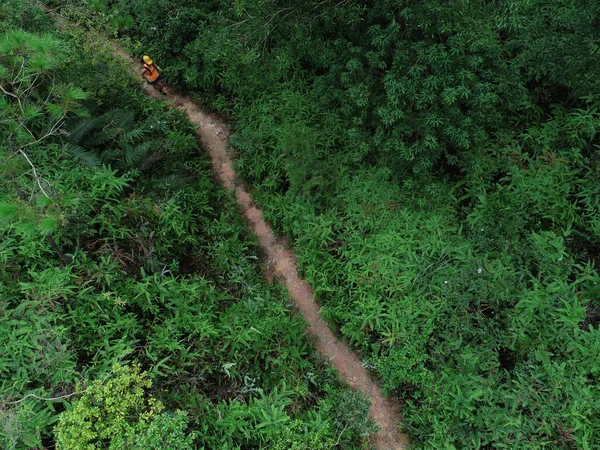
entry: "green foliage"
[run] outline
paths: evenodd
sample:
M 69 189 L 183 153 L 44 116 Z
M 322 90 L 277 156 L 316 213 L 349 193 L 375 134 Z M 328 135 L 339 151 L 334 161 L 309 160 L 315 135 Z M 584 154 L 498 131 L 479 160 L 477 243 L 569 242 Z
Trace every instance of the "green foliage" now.
M 598 2 L 552 1 L 430 2 L 379 0 L 375 2 L 186 2 L 111 2 L 112 11 L 124 11 L 140 19 L 126 32 L 141 41 L 140 47 L 165 63 L 168 81 L 198 92 L 236 121 L 237 165 L 269 219 L 294 242 L 302 270 L 313 286 L 328 317 L 363 354 L 366 365 L 379 374 L 386 390 L 405 401 L 404 420 L 416 448 L 593 448 L 598 446 L 598 379 L 596 374 L 598 315 L 597 261 L 599 240 L 597 159 L 599 119 Z
M 33 2 L 29 0 L 4 0 L 0 11 L 0 32 L 13 28 L 18 28 L 38 32 L 48 32 L 54 29 L 54 25 L 52 20 L 39 5 L 38 2 Z
M 190 135 L 179 135 L 179 118 L 152 140 L 165 159 L 144 165 L 155 153 L 141 146 L 150 136 L 125 138 L 132 131 L 147 128 L 153 107 L 141 107 L 124 72 L 101 65 L 110 60 L 94 43 L 94 25 L 141 40 L 135 49 L 159 59 L 168 82 L 191 89 L 236 121 L 237 165 L 269 220 L 294 243 L 302 270 L 315 289 L 326 315 L 363 354 L 365 365 L 381 376 L 383 388 L 404 400 L 404 424 L 417 448 L 597 448 L 600 444 L 598 416 L 598 274 L 596 268 L 600 238 L 598 171 L 598 2 L 564 0 L 465 2 L 379 0 L 375 2 L 268 1 L 252 2 L 127 1 L 55 2 L 72 6 L 61 11 L 87 29 L 72 36 L 86 50 L 86 59 L 69 52 L 63 80 L 80 76 L 83 90 L 97 93 L 89 120 L 71 122 L 73 132 L 86 123 L 92 127 L 72 139 L 68 152 L 90 166 L 112 165 L 87 178 L 89 168 L 70 160 L 80 173 L 70 181 L 94 179 L 93 193 L 43 225 L 11 198 L 2 200 L 0 214 L 16 236 L 28 229 L 53 230 L 70 248 L 83 277 L 78 296 L 63 317 L 74 336 L 74 351 L 100 375 L 112 360 L 137 355 L 169 392 L 163 396 L 188 411 L 191 426 L 200 431 L 199 443 L 207 448 L 317 448 L 335 443 L 352 448 L 367 426 L 362 415 L 345 417 L 338 407 L 362 409 L 340 393 L 317 391 L 329 378 L 313 379 L 315 367 L 306 362 L 301 325 L 283 320 L 285 310 L 274 288 L 263 287 L 253 267 L 254 248 L 233 216 L 220 213 L 224 195 L 192 174 L 206 173 L 206 165 L 191 162 Z M 13 266 L 36 254 L 53 255 L 50 246 L 37 242 L 19 243 Z M 135 112 L 126 127 L 113 126 L 106 117 L 123 109 Z M 13 158 L 6 173 L 29 170 Z M 23 116 L 35 121 L 37 108 L 24 108 Z M 94 145 L 81 137 L 100 138 L 107 131 L 109 138 Z M 103 186 L 112 186 L 110 198 L 102 195 Z M 198 335 L 199 344 L 185 338 Z
M 339 434 L 337 395 L 346 390 L 323 362 L 315 359 L 302 321 L 291 313 L 282 287 L 265 283 L 257 263 L 258 245 L 249 237 L 232 198 L 213 182 L 208 161 L 199 153 L 192 126 L 183 114 L 146 99 L 129 76 L 125 66 L 99 43 L 93 30 L 80 31 L 65 24 L 60 32 L 42 36 L 22 30 L 8 30 L 2 41 L 2 87 L 12 95 L 2 96 L 0 142 L 3 161 L 0 189 L 0 337 L 9 344 L 0 357 L 0 447 L 10 449 L 40 448 L 56 444 L 57 448 L 267 448 L 330 448 L 336 441 L 341 448 L 358 448 L 365 430 L 366 401 L 344 433 Z M 3 18 L 14 13 L 3 10 L 10 2 L 0 5 Z
M 56 189 L 37 171 L 36 166 L 48 156 L 43 154 L 37 159 L 34 154 L 40 147 L 62 133 L 66 117 L 84 114 L 80 103 L 88 97 L 81 89 L 72 85 L 54 83 L 54 75 L 64 56 L 62 42 L 49 35 L 40 36 L 17 28 L 5 32 L 0 41 L 0 78 L 3 100 L 0 104 L 0 114 L 4 127 L 4 145 L 0 147 L 0 156 L 8 161 L 0 172 L 12 186 L 12 195 L 0 194 L 0 220 L 17 224 L 17 229 L 25 235 L 35 230 L 47 236 L 56 230 L 60 217 L 60 208 Z
M 97 380 L 85 387 L 81 396 L 73 402 L 71 407 L 61 414 L 55 431 L 57 449 L 70 450 L 91 450 L 100 448 L 119 449 L 160 449 L 166 445 L 170 448 L 181 450 L 191 449 L 194 433 L 186 436 L 187 414 L 181 410 L 171 414 L 164 411 L 164 405 L 145 392 L 153 385 L 146 374 L 135 365 L 131 367 L 115 365 L 109 375 L 104 380 Z
M 44 386 L 55 386 L 58 393 L 63 392 L 68 384 L 74 382 L 76 375 L 75 363 L 65 328 L 61 326 L 55 313 L 47 304 L 68 293 L 70 283 L 68 273 L 56 271 L 47 271 L 36 280 L 28 284 L 26 297 L 22 297 L 20 304 L 13 306 L 3 303 L 1 307 L 0 332 L 4 350 L 0 359 L 0 384 L 4 396 L 9 395 L 0 402 L 0 446 L 7 449 L 20 448 L 24 445 L 30 448 L 36 447 L 40 440 L 40 431 L 55 420 L 56 410 L 52 403 L 37 400 L 29 394 L 36 394 L 40 397 L 45 395 Z M 2 296 L 7 299 L 14 296 L 8 289 L 2 289 Z M 28 396 L 17 400 L 13 395 L 22 392 L 29 392 Z M 54 288 L 54 292 L 39 291 L 47 286 Z

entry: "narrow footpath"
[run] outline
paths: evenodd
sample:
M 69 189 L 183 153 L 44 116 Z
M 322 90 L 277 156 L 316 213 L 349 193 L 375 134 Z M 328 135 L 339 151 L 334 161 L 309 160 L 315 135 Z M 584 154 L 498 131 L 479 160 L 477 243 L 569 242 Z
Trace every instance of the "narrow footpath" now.
M 371 441 L 379 450 L 395 450 L 407 448 L 407 436 L 399 432 L 397 424 L 401 419 L 397 405 L 388 399 L 384 398 L 378 385 L 374 382 L 356 354 L 353 353 L 345 342 L 338 340 L 321 316 L 319 305 L 315 302 L 312 288 L 306 281 L 298 276 L 297 261 L 293 251 L 287 248 L 283 239 L 276 237 L 270 225 L 264 220 L 262 211 L 254 202 L 242 183 L 236 181 L 231 159 L 227 151 L 230 134 L 227 125 L 213 115 L 205 113 L 198 105 L 187 96 L 170 93 L 164 97 L 149 85 L 144 83 L 144 89 L 148 95 L 157 98 L 166 98 L 176 108 L 185 112 L 191 122 L 196 125 L 196 132 L 203 148 L 208 151 L 214 171 L 228 190 L 234 191 L 240 209 L 246 218 L 250 228 L 256 235 L 267 257 L 267 272 L 284 283 L 294 303 L 309 325 L 307 330 L 317 349 L 337 370 L 342 378 L 353 390 L 360 391 L 371 400 L 370 412 L 380 429 Z M 130 62 L 132 75 L 139 77 L 140 65 L 119 48 L 115 46 L 115 54 Z

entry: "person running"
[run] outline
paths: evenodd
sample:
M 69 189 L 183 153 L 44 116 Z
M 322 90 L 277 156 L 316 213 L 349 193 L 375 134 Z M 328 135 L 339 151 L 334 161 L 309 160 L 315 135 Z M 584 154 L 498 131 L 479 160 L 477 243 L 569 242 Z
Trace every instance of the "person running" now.
M 142 77 L 157 90 L 163 94 L 167 94 L 164 90 L 164 85 L 161 74 L 158 72 L 163 70 L 155 64 L 149 56 L 145 55 L 143 58 L 143 69 L 141 73 Z

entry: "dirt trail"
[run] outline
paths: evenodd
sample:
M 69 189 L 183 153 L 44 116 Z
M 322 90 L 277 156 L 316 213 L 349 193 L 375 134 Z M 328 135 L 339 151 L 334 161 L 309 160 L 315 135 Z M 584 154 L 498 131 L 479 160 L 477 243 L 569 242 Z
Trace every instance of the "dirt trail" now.
M 394 450 L 407 448 L 407 435 L 399 433 L 397 424 L 401 419 L 397 406 L 383 396 L 378 385 L 374 382 L 355 354 L 351 351 L 346 343 L 337 339 L 321 316 L 319 306 L 315 303 L 312 287 L 298 276 L 296 257 L 292 251 L 286 247 L 284 240 L 275 236 L 271 227 L 264 219 L 262 211 L 254 203 L 250 195 L 245 189 L 242 183 L 234 180 L 236 175 L 232 166 L 232 161 L 227 151 L 230 134 L 227 125 L 213 115 L 205 113 L 198 105 L 187 96 L 170 93 L 164 97 L 148 84 L 144 84 L 144 90 L 150 95 L 156 98 L 167 98 L 174 107 L 185 112 L 189 118 L 197 127 L 196 131 L 203 147 L 209 151 L 213 169 L 228 190 L 234 190 L 239 208 L 246 218 L 252 231 L 256 234 L 268 260 L 267 269 L 270 275 L 279 278 L 286 286 L 290 296 L 309 325 L 308 331 L 317 349 L 338 371 L 342 379 L 354 390 L 361 391 L 371 399 L 371 414 L 381 431 L 373 437 L 372 443 L 380 450 Z M 132 73 L 139 77 L 140 65 L 115 45 L 115 53 L 132 63 Z

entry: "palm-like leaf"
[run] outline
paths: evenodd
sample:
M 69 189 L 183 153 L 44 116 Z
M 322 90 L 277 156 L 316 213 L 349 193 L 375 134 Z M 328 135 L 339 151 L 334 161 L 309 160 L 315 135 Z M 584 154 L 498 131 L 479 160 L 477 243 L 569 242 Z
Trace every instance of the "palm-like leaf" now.
M 65 148 L 66 152 L 82 161 L 86 165 L 92 167 L 101 167 L 101 160 L 97 155 L 90 151 L 86 150 L 81 147 L 77 145 L 72 144 L 68 144 Z
M 127 144 L 123 147 L 125 159 L 126 163 L 128 167 L 134 167 L 138 166 L 155 143 L 152 141 L 146 141 L 146 142 L 133 146 Z
M 75 145 L 79 145 L 87 135 L 88 135 L 94 130 L 103 127 L 103 121 L 102 117 L 96 117 L 94 118 L 87 118 L 78 120 L 72 124 L 69 130 L 69 141 Z

